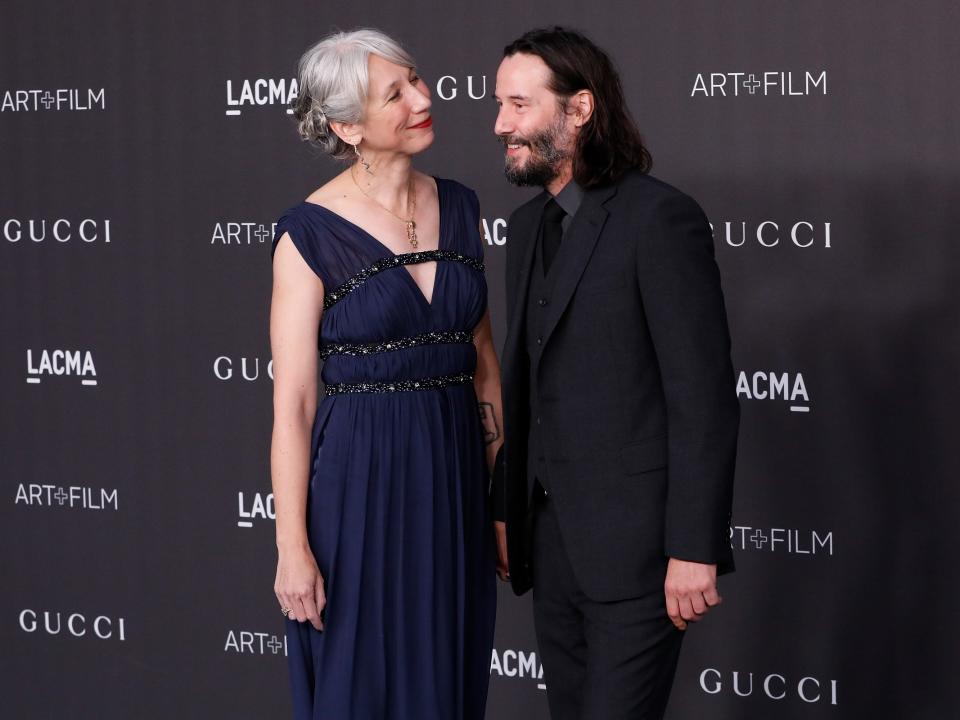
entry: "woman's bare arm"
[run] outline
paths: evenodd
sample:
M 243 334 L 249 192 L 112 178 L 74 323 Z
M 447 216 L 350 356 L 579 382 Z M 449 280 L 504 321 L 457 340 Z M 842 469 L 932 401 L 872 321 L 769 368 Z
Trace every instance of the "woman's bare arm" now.
M 500 368 L 493 341 L 489 310 L 474 331 L 478 359 L 474 382 L 484 433 L 487 463 L 491 474 L 493 474 L 498 453 L 503 443 L 503 422 Z M 494 523 L 497 542 L 497 572 L 500 578 L 506 580 L 509 576 L 509 568 L 507 560 L 506 533 L 504 522 L 498 520 Z
M 276 519 L 276 538 L 278 550 L 278 565 L 275 592 L 282 606 L 291 610 L 291 616 L 302 622 L 308 620 L 318 629 L 323 629 L 319 614 L 325 602 L 323 582 L 309 547 L 306 528 L 307 494 L 310 459 L 311 432 L 317 404 L 317 344 L 324 292 L 322 282 L 301 257 L 288 235 L 284 234 L 278 243 L 273 260 L 273 282 L 270 318 L 270 335 L 274 376 L 273 406 L 274 416 L 271 451 L 271 473 Z
M 488 467 L 492 473 L 497 452 L 503 443 L 502 429 L 503 425 L 502 416 L 501 383 L 499 362 L 494 347 L 489 312 L 488 310 L 474 331 L 474 341 L 477 351 L 477 365 L 474 382 L 484 434 Z

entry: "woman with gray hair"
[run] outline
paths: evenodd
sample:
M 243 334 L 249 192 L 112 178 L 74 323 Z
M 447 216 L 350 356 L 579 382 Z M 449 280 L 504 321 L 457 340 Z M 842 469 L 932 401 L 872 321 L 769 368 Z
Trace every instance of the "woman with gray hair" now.
M 281 216 L 274 239 L 270 331 L 274 368 L 274 421 L 271 458 L 278 552 L 275 592 L 287 622 L 287 645 L 295 719 L 478 720 L 484 716 L 496 601 L 494 541 L 487 497 L 489 472 L 500 444 L 500 377 L 490 329 L 476 193 L 460 184 L 414 171 L 411 159 L 434 141 L 430 95 L 411 58 L 394 40 L 372 29 L 330 35 L 301 57 L 295 115 L 302 137 L 350 166 Z M 316 404 L 318 355 L 323 361 L 324 399 Z M 486 434 L 480 416 L 491 421 Z

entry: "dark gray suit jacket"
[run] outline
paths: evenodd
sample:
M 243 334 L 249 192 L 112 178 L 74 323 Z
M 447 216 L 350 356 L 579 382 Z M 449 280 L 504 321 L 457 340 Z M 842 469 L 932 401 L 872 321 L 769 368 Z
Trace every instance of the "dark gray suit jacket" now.
M 668 557 L 718 564 L 720 573 L 733 569 L 729 529 L 739 415 L 725 311 L 709 223 L 693 199 L 649 175 L 631 170 L 612 186 L 589 190 L 563 241 L 554 291 L 548 307 L 540 365 L 536 370 L 548 477 L 566 549 L 581 587 L 592 600 L 605 601 L 634 597 L 662 587 Z M 525 347 L 525 304 L 540 217 L 549 195 L 545 191 L 515 211 L 509 219 L 506 268 L 508 330 L 502 360 L 505 443 L 493 486 L 494 511 L 506 520 L 512 588 L 520 595 L 532 582 L 527 530 L 528 494 L 526 447 L 529 425 L 529 357 Z

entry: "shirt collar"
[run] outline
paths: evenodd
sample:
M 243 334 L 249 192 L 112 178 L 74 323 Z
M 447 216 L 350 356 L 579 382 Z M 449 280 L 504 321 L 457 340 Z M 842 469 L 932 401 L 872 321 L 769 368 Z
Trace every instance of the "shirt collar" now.
M 563 209 L 567 216 L 571 218 L 575 215 L 581 204 L 584 196 L 584 191 L 572 178 L 560 191 L 554 198 L 559 206 Z

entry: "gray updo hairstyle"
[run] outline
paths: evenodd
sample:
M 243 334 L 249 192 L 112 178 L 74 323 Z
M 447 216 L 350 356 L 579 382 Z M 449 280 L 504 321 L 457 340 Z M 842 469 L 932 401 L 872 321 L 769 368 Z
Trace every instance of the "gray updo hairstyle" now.
M 409 68 L 416 67 L 413 58 L 394 40 L 379 30 L 366 28 L 348 32 L 338 32 L 328 36 L 308 49 L 300 59 L 298 67 L 298 96 L 293 103 L 293 111 L 301 137 L 340 161 L 355 158 L 354 148 L 338 137 L 328 125 L 332 121 L 352 123 L 361 122 L 369 85 L 368 61 L 371 54 L 377 55 L 392 63 Z

